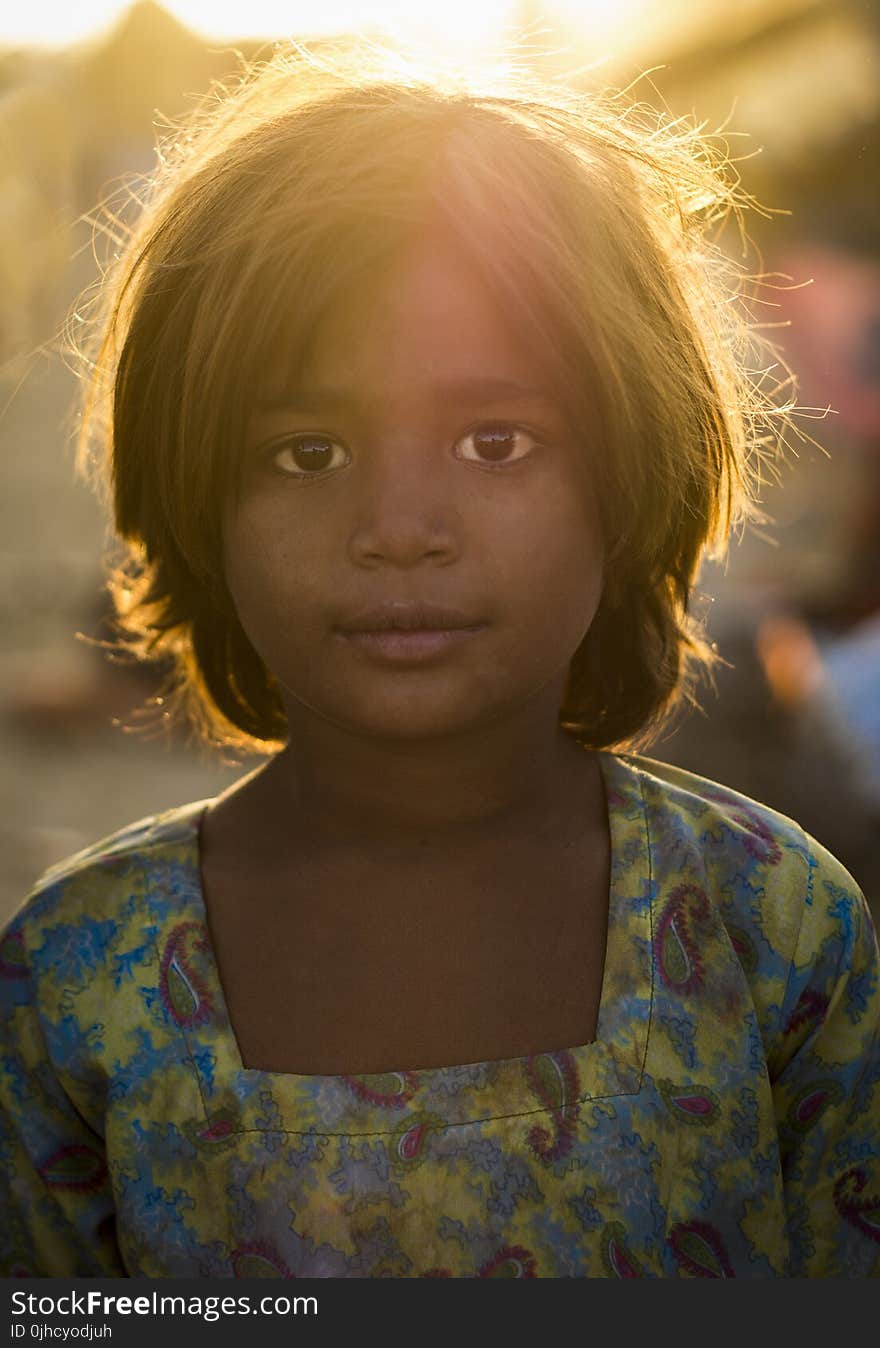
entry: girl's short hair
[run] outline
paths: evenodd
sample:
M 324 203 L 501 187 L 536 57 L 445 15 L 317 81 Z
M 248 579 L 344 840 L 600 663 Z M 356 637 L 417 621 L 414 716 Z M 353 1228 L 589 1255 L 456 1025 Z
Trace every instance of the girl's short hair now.
M 688 606 L 700 558 L 723 552 L 732 526 L 753 512 L 760 464 L 771 453 L 773 417 L 784 414 L 748 368 L 754 346 L 742 285 L 744 268 L 729 262 L 710 232 L 747 203 L 716 142 L 617 93 L 585 93 L 544 83 L 511 67 L 494 82 L 420 72 L 369 46 L 317 56 L 297 46 L 246 72 L 238 86 L 201 110 L 162 147 L 147 203 L 105 279 L 104 300 L 85 396 L 79 455 L 110 486 L 117 530 L 129 553 L 109 581 L 123 644 L 139 658 L 170 660 L 170 698 L 212 742 L 265 751 L 284 741 L 288 730 L 279 687 L 243 633 L 224 581 L 221 514 L 236 484 L 242 434 L 264 373 L 282 342 L 294 372 L 321 322 L 355 285 L 379 278 L 418 227 L 440 220 L 474 257 L 504 310 L 542 343 L 574 422 L 583 426 L 598 485 L 607 559 L 605 589 L 596 618 L 572 662 L 559 722 L 590 747 L 645 744 L 714 656 Z

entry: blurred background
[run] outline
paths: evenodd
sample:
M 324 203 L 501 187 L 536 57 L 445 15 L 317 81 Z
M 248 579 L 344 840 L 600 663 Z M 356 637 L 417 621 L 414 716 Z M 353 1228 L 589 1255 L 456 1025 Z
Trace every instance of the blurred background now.
M 462 61 L 490 59 L 512 44 L 544 72 L 586 87 L 628 83 L 644 71 L 637 96 L 715 128 L 726 123 L 745 189 L 781 214 L 753 217 L 748 228 L 776 285 L 761 292 L 766 321 L 800 380 L 800 404 L 833 412 L 799 426 L 823 445 L 801 442 L 763 503 L 774 522 L 734 543 L 727 566 L 707 565 L 700 581 L 711 632 L 727 662 L 702 704 L 651 754 L 731 785 L 798 819 L 850 868 L 880 916 L 880 243 L 877 203 L 880 9 L 864 0 L 571 0 L 531 4 L 491 0 L 420 7 L 394 0 L 237 0 L 177 0 L 173 4 L 30 0 L 0 16 L 0 604 L 5 638 L 0 653 L 0 921 L 18 905 L 43 868 L 144 814 L 215 794 L 257 761 L 210 758 L 178 737 L 163 741 L 124 729 L 139 724 L 137 709 L 156 689 L 149 676 L 113 664 L 75 633 L 100 635 L 106 525 L 98 503 L 74 476 L 71 450 L 77 382 L 62 351 L 65 319 L 98 275 L 91 221 L 98 203 L 154 167 L 156 136 L 247 59 L 270 56 L 274 41 L 300 37 L 313 49 L 345 32 L 422 44 Z

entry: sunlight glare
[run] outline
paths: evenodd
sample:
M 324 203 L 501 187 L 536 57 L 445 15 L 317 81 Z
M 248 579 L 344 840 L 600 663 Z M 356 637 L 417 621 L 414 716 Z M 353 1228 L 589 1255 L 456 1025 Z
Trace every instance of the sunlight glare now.
M 421 5 L 405 0 L 289 0 L 162 0 L 161 7 L 198 35 L 211 41 L 301 38 L 361 31 L 382 34 L 442 56 L 468 58 L 502 42 L 517 7 L 514 0 L 449 0 L 441 5 Z M 81 0 L 74 6 L 66 0 L 33 0 L 27 5 L 4 7 L 0 17 L 0 45 L 29 45 L 56 47 L 101 35 L 131 7 L 120 0 Z

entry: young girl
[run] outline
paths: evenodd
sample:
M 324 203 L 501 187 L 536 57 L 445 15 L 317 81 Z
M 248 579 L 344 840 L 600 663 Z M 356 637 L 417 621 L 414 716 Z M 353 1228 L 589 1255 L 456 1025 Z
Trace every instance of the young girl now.
M 747 510 L 768 409 L 743 368 L 745 318 L 706 230 L 737 198 L 697 136 L 606 99 L 516 82 L 494 89 L 375 69 L 369 56 L 331 62 L 282 53 L 169 150 L 153 198 L 109 282 L 109 310 L 86 409 L 84 444 L 105 443 L 117 528 L 133 560 L 114 580 L 115 602 L 135 650 L 175 661 L 177 693 L 213 740 L 275 754 L 226 793 L 134 824 L 49 872 L 12 922 L 2 943 L 2 1273 L 81 1276 L 466 1277 L 850 1276 L 877 1273 L 880 1250 L 880 1005 L 876 940 L 864 900 L 843 868 L 794 823 L 724 787 L 624 751 L 645 743 L 709 653 L 687 611 L 697 562 Z

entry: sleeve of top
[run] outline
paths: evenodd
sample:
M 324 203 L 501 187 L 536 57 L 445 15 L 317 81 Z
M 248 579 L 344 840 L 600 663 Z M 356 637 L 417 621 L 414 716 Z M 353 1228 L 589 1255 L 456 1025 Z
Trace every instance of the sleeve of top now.
M 806 902 L 780 1014 L 777 1045 L 768 1063 L 773 1088 L 785 1189 L 791 1277 L 880 1276 L 880 967 L 877 938 L 865 898 L 843 867 L 811 839 Z
M 0 940 L 0 1220 L 0 1276 L 66 1276 L 71 1277 L 126 1276 L 115 1241 L 114 1205 L 103 1142 L 77 1110 L 51 1061 L 29 970 L 22 931 L 13 923 Z

